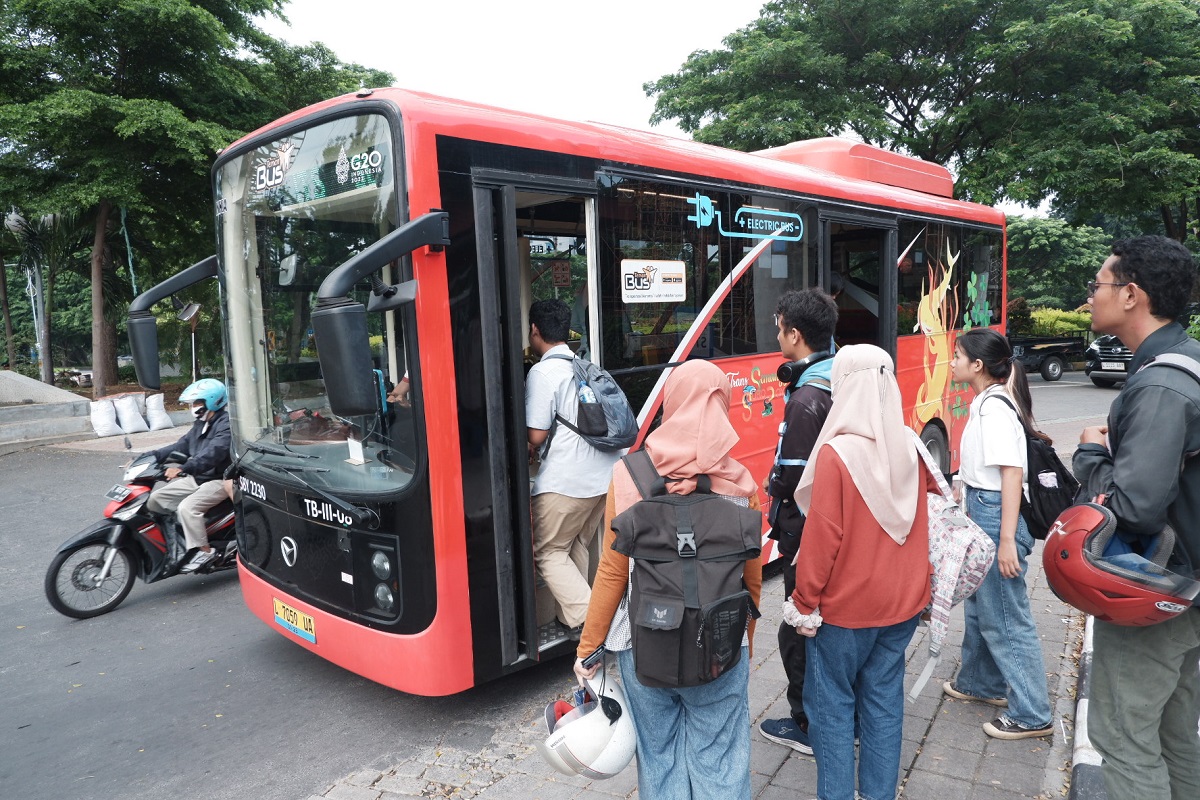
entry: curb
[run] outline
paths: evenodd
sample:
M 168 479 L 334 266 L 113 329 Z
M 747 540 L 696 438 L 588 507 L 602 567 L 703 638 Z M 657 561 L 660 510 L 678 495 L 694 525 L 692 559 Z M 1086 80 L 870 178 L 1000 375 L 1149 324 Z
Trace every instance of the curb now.
M 1083 646 L 1080 658 L 1076 695 L 1075 735 L 1072 759 L 1071 782 L 1068 800 L 1108 800 L 1101 770 L 1102 757 L 1091 745 L 1087 730 L 1090 687 L 1090 674 L 1093 647 L 1092 640 L 1094 618 L 1089 615 L 1086 620 Z

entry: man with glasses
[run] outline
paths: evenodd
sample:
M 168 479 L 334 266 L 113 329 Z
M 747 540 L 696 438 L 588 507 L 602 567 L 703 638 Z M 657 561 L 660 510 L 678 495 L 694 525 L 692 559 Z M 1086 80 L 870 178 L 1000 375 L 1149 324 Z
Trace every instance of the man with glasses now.
M 1188 574 L 1200 566 L 1200 458 L 1187 457 L 1200 449 L 1200 383 L 1186 372 L 1175 368 L 1139 369 L 1163 353 L 1178 353 L 1200 361 L 1200 343 L 1190 338 L 1177 321 L 1190 296 L 1197 269 L 1192 254 L 1179 243 L 1161 236 L 1145 236 L 1117 242 L 1088 289 L 1093 331 L 1115 335 L 1134 352 L 1125 386 L 1111 405 L 1107 425 L 1085 428 L 1073 460 L 1074 473 L 1091 496 L 1102 495 L 1118 520 L 1119 532 L 1146 537 L 1157 535 L 1169 522 L 1179 538 L 1170 569 Z M 1200 797 L 1200 668 L 1200 609 L 1194 608 L 1167 621 L 1147 627 L 1116 626 L 1096 619 L 1089 712 L 1091 742 L 1104 758 L 1103 771 L 1109 800 L 1182 800 Z
M 770 500 L 768 520 L 783 566 L 785 599 L 795 590 L 796 568 L 791 563 L 798 551 L 805 518 L 796 505 L 793 496 L 832 403 L 830 382 L 832 363 L 831 353 L 838 312 L 835 301 L 819 288 L 786 291 L 778 300 L 774 317 L 781 353 L 792 366 L 789 380 L 780 379 L 786 384 L 784 420 L 779 429 L 779 439 L 774 466 L 763 487 Z M 806 661 L 806 639 L 787 623 L 781 623 L 778 633 L 780 652 L 788 682 L 789 717 L 762 720 L 759 729 L 764 738 L 805 754 L 813 754 L 808 734 L 808 721 L 803 704 Z

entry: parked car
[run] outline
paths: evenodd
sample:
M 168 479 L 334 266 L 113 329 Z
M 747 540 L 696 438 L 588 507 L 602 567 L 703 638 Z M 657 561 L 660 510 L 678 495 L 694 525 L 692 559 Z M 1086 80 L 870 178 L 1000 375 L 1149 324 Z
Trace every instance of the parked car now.
M 1081 330 L 1068 332 L 1054 336 L 1010 336 L 1009 340 L 1015 358 L 1020 361 L 1027 371 L 1038 371 L 1045 381 L 1057 381 L 1073 362 L 1084 360 L 1088 331 Z
M 1087 348 L 1086 357 L 1085 372 L 1096 386 L 1107 388 L 1123 382 L 1128 378 L 1128 366 L 1134 354 L 1113 334 L 1099 335 Z

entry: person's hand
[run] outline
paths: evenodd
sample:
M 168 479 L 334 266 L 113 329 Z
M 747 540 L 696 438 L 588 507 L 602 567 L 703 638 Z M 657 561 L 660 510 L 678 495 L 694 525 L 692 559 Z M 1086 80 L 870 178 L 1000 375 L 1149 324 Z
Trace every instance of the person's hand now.
M 765 494 L 769 494 L 770 476 L 769 473 L 764 479 L 762 483 L 762 490 Z
M 585 680 L 591 681 L 603 662 L 602 661 L 595 664 L 589 669 L 584 667 L 582 658 L 576 658 L 574 665 L 574 671 L 580 687 L 585 687 Z
M 167 481 L 171 481 L 182 474 L 182 470 L 176 466 L 171 466 L 166 469 L 164 474 Z
M 817 631 L 815 627 L 800 626 L 795 629 L 798 634 L 810 638 L 815 637 Z
M 411 407 L 410 389 L 411 385 L 409 378 L 403 377 L 396 385 L 386 396 L 387 401 L 398 405 L 402 407 Z
M 1006 540 L 1002 538 L 997 551 L 997 560 L 999 571 L 1002 577 L 1008 579 L 1018 577 L 1021 573 L 1017 552 L 1016 540 Z
M 1107 436 L 1108 430 L 1107 426 L 1090 426 L 1084 428 L 1080 435 L 1080 444 L 1097 444 L 1107 448 Z

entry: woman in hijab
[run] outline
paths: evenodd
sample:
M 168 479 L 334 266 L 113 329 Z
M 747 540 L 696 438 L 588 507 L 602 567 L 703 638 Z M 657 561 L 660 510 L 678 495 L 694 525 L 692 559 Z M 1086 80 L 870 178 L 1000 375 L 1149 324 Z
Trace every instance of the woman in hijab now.
M 748 689 L 748 645 L 753 633 L 753 620 L 743 640 L 743 655 L 735 666 L 707 685 L 675 688 L 655 688 L 642 685 L 635 674 L 628 609 L 631 560 L 613 549 L 612 519 L 642 498 L 623 461 L 616 464 L 607 498 L 605 540 L 577 653 L 576 675 L 591 679 L 600 665 L 584 669 L 581 659 L 603 644 L 617 655 L 624 692 L 632 710 L 637 736 L 638 795 L 657 800 L 748 800 L 751 794 Z M 728 455 L 739 439 L 729 421 L 730 384 L 726 375 L 712 363 L 695 360 L 675 368 L 665 383 L 662 424 L 646 438 L 644 448 L 671 493 L 689 494 L 696 489 L 696 475 L 709 475 L 713 492 L 750 509 L 758 510 L 757 484 L 747 469 Z M 757 557 L 745 562 L 744 583 L 757 607 L 761 592 L 761 560 Z
M 879 800 L 895 798 L 900 760 L 903 708 L 904 653 L 931 595 L 926 491 L 937 491 L 936 482 L 918 456 L 912 436 L 903 423 L 900 396 L 890 355 L 873 345 L 847 345 L 836 354 L 832 371 L 832 406 L 794 496 L 807 519 L 796 563 L 796 589 L 784 606 L 784 619 L 808 638 L 805 704 L 818 771 L 818 795 L 824 800 L 852 800 L 856 797 L 855 722 L 857 712 L 861 743 L 857 767 L 857 797 Z

